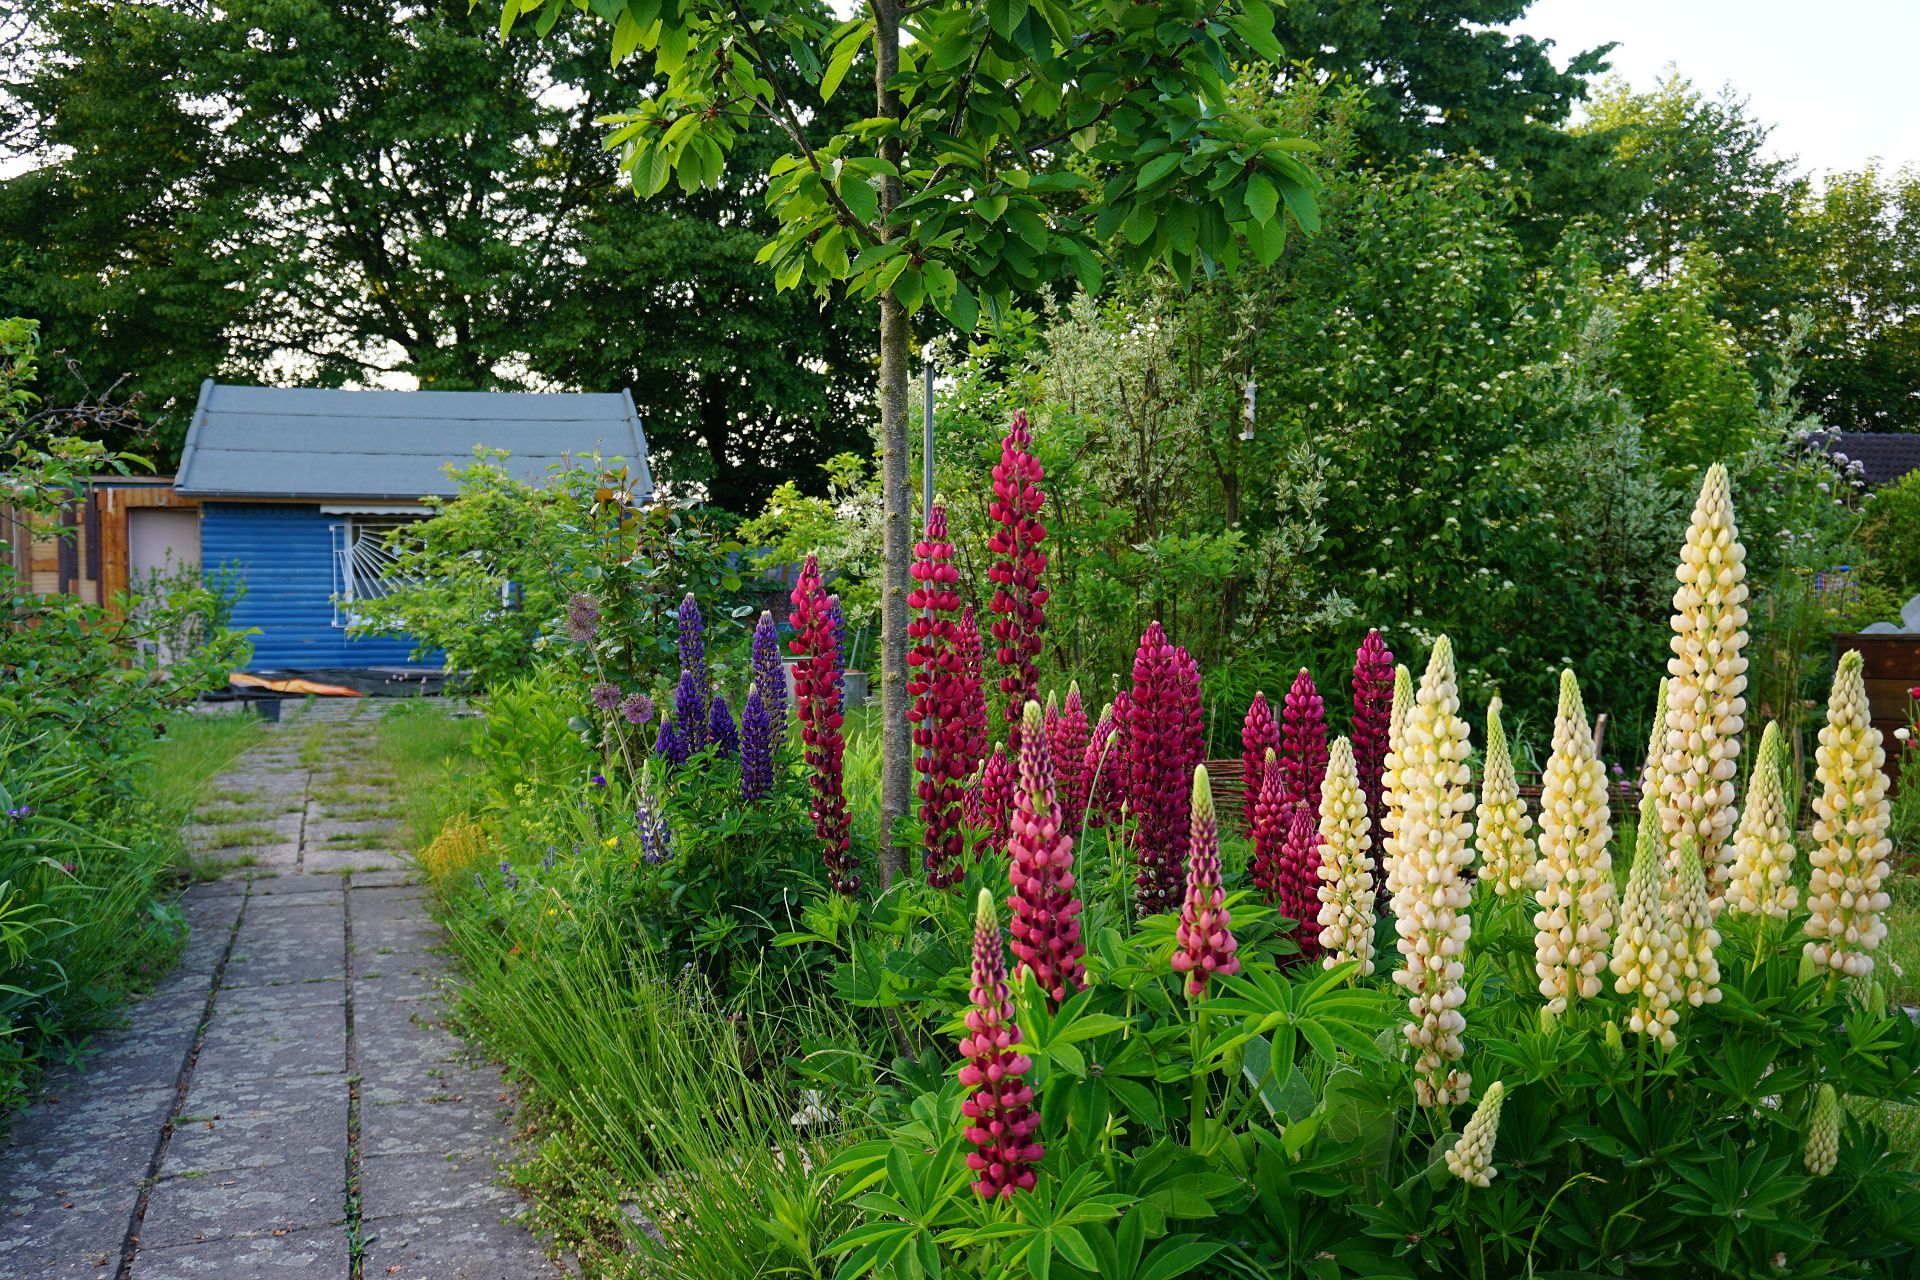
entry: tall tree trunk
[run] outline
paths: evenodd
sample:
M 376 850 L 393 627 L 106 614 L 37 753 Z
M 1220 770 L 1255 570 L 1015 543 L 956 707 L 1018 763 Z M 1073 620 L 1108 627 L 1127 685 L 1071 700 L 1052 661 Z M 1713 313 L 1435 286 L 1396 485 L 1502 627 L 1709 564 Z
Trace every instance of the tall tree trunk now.
M 908 813 L 912 788 L 912 747 L 907 716 L 908 595 L 912 544 L 907 403 L 911 353 L 909 317 L 891 293 L 880 297 L 880 404 L 883 502 L 883 566 L 881 600 L 881 707 L 883 727 L 880 876 L 882 889 L 891 888 L 906 866 L 905 850 L 892 840 L 895 823 Z M 899 69 L 900 32 L 898 0 L 871 0 L 875 23 L 877 116 L 899 118 L 901 102 L 889 83 Z M 884 178 L 879 201 L 882 236 L 892 237 L 883 224 L 901 197 L 898 179 Z M 898 166 L 901 156 L 898 141 L 883 143 L 882 154 Z

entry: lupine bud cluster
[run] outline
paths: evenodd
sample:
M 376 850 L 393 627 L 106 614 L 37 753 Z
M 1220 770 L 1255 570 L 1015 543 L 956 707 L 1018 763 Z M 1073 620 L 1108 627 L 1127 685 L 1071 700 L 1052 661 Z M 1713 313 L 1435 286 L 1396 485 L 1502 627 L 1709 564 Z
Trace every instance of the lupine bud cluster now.
M 972 1092 L 961 1107 L 970 1122 L 963 1135 L 975 1149 L 966 1159 L 975 1176 L 974 1191 L 983 1199 L 1011 1197 L 1015 1190 L 1031 1190 L 1037 1180 L 1034 1167 L 1044 1155 L 1044 1147 L 1032 1138 L 1041 1118 L 1033 1108 L 1034 1091 L 1023 1079 L 1032 1066 L 1029 1058 L 1016 1049 L 1023 1036 L 1016 1022 L 1007 982 L 1003 943 L 991 893 L 983 889 L 978 899 L 972 968 L 971 1008 L 964 1018 L 968 1033 L 959 1041 L 959 1052 L 966 1061 L 959 1070 L 959 1081 Z
M 1123 742 L 1119 734 L 1116 709 L 1126 696 L 1123 692 L 1115 701 L 1106 705 L 1090 736 L 1084 757 L 1083 777 L 1087 786 L 1086 827 L 1098 829 L 1118 820 L 1123 800 L 1128 772 L 1122 751 Z
M 1088 717 L 1076 682 L 1070 685 L 1057 720 L 1049 730 L 1049 752 L 1057 781 L 1063 826 L 1067 834 L 1077 838 L 1081 833 L 1089 803 L 1089 779 L 1087 759 L 1091 733 Z
M 1727 471 L 1716 463 L 1705 476 L 1682 548 L 1673 607 L 1666 735 L 1661 765 L 1660 794 L 1662 822 L 1669 835 L 1669 876 L 1679 834 L 1691 834 L 1716 893 L 1727 875 L 1723 848 L 1734 827 L 1734 784 L 1745 712 L 1747 622 L 1745 552 L 1735 527 Z
M 750 803 L 765 797 L 772 789 L 773 777 L 774 731 L 757 681 L 748 693 L 741 717 L 741 737 L 742 791 L 744 800 Z
M 960 828 L 966 776 L 972 771 L 966 754 L 965 675 L 959 627 L 954 618 L 960 608 L 952 545 L 948 540 L 945 508 L 936 504 L 929 515 L 923 539 L 916 546 L 912 575 L 916 584 L 908 596 L 908 607 L 915 612 L 907 630 L 910 641 L 908 695 L 912 702 L 907 715 L 918 752 L 917 790 L 923 829 L 925 871 L 929 885 L 946 888 L 963 878 L 964 835 Z
M 636 831 L 642 850 L 642 861 L 652 864 L 660 863 L 671 857 L 671 830 L 662 811 L 658 806 L 643 799 L 636 809 L 635 818 Z
M 1408 992 L 1411 1021 L 1404 1029 L 1415 1052 L 1416 1100 L 1424 1107 L 1442 1106 L 1466 1101 L 1471 1080 L 1456 1064 L 1464 1055 L 1464 959 L 1472 925 L 1467 915 L 1471 892 L 1464 876 L 1471 862 L 1469 729 L 1460 712 L 1451 641 L 1444 635 L 1437 639 L 1401 733 L 1396 788 L 1401 803 L 1396 887 L 1392 904 L 1401 963 L 1393 980 Z
M 1376 862 L 1381 855 L 1385 833 L 1382 824 L 1382 774 L 1388 749 L 1395 681 L 1394 658 L 1377 629 L 1371 629 L 1357 650 L 1352 676 L 1352 748 L 1358 779 L 1372 824 L 1371 842 Z
M 1286 792 L 1285 771 L 1278 761 L 1276 750 L 1269 748 L 1263 763 L 1261 790 L 1255 801 L 1254 812 L 1249 832 L 1253 846 L 1249 866 L 1249 876 L 1268 903 L 1277 905 L 1282 897 L 1284 873 L 1282 866 L 1291 807 Z
M 1375 890 L 1370 852 L 1371 824 L 1350 741 L 1340 737 L 1331 744 L 1328 769 L 1321 793 L 1318 834 L 1320 840 L 1317 897 L 1318 943 L 1325 953 L 1323 963 L 1328 967 L 1359 960 L 1361 976 L 1374 972 Z
M 1133 687 L 1120 723 L 1129 775 L 1126 788 L 1127 806 L 1135 818 L 1136 902 L 1142 916 L 1172 909 L 1180 900 L 1189 833 L 1189 777 L 1200 760 L 1197 670 L 1184 649 L 1172 645 L 1158 621 L 1150 623 L 1138 646 L 1133 665 Z
M 1562 671 L 1552 750 L 1544 777 L 1540 807 L 1535 959 L 1540 991 L 1552 1013 L 1562 1013 L 1573 1000 L 1597 997 L 1603 986 L 1599 974 L 1607 968 L 1615 889 L 1608 845 L 1612 832 L 1604 767 L 1595 755 L 1592 734 L 1574 673 Z
M 1459 1141 L 1445 1153 L 1444 1159 L 1448 1169 L 1454 1176 L 1475 1187 L 1487 1188 L 1497 1173 L 1492 1160 L 1505 1093 L 1503 1083 L 1496 1080 L 1487 1090 L 1461 1134 Z
M 1642 793 L 1638 834 L 1610 965 L 1616 993 L 1635 999 L 1627 1027 L 1641 1037 L 1657 1040 L 1666 1050 L 1678 1043 L 1673 1028 L 1680 1018 L 1675 1005 L 1682 999 L 1672 952 L 1672 931 L 1662 897 L 1666 858 L 1656 796 L 1649 790 Z
M 1792 825 L 1787 813 L 1784 789 L 1785 749 L 1777 722 L 1768 723 L 1752 771 L 1746 803 L 1732 846 L 1733 855 L 1729 877 L 1719 905 L 1732 914 L 1760 915 L 1779 920 L 1785 920 L 1798 903 L 1798 890 L 1791 881 L 1795 854 Z
M 1832 1173 L 1837 1164 L 1841 1123 L 1841 1109 L 1838 1094 L 1832 1085 L 1823 1083 L 1819 1088 L 1805 1143 L 1804 1164 L 1809 1173 L 1816 1177 L 1824 1177 Z
M 1248 708 L 1241 730 L 1243 781 L 1243 828 L 1250 833 L 1255 829 L 1255 813 L 1263 788 L 1263 774 L 1267 761 L 1276 755 L 1281 744 L 1278 727 L 1263 693 L 1257 691 Z
M 739 754 L 740 740 L 738 730 L 724 695 L 716 692 L 710 704 L 708 728 L 709 741 L 719 758 L 731 758 Z
M 1190 804 L 1191 819 L 1185 879 L 1185 892 L 1171 965 L 1175 971 L 1187 975 L 1189 995 L 1203 995 L 1212 975 L 1228 976 L 1238 972 L 1237 943 L 1231 931 L 1231 916 L 1224 904 L 1216 814 L 1205 765 L 1195 765 Z
M 1489 704 L 1482 791 L 1477 813 L 1476 844 L 1481 860 L 1479 877 L 1499 898 L 1524 896 L 1534 878 L 1535 848 L 1531 834 L 1532 820 L 1519 793 L 1514 767 L 1500 715 L 1501 701 L 1495 697 Z
M 773 732 L 772 740 L 776 746 L 784 743 L 787 731 L 787 684 L 780 656 L 776 624 L 771 612 L 762 610 L 752 639 L 751 656 L 752 681 L 761 691 L 762 703 Z
M 1039 486 L 1045 471 L 1031 451 L 1032 439 L 1025 410 L 1018 410 L 1002 443 L 1001 461 L 992 469 L 994 497 L 987 513 L 995 528 L 988 541 L 988 551 L 998 558 L 987 573 L 994 585 L 992 633 L 997 647 L 997 661 L 1006 672 L 1000 679 L 1007 721 L 1016 739 L 1024 704 L 1038 695 L 1038 666 L 1048 593 L 1040 584 L 1048 559 L 1041 547 L 1046 531 L 1038 517 L 1046 498 Z
M 1321 785 L 1326 770 L 1328 751 L 1324 703 L 1307 669 L 1301 668 L 1283 702 L 1282 715 L 1283 757 L 1290 795 L 1296 801 L 1317 810 Z
M 1813 801 L 1815 816 L 1811 837 L 1806 954 L 1813 962 L 1858 978 L 1872 973 L 1876 951 L 1888 931 L 1882 915 L 1889 907 L 1890 810 L 1882 734 L 1871 725 L 1860 652 L 1849 650 L 1839 661 L 1816 751 L 1815 779 L 1820 788 Z
M 1080 917 L 1082 908 L 1073 871 L 1073 838 L 1066 832 L 1056 792 L 1051 754 L 1038 703 L 1029 702 L 1025 711 L 1018 773 L 1008 835 L 1011 947 L 1018 960 L 1033 973 L 1053 1008 L 1085 986 Z
M 1398 790 L 1404 728 L 1414 702 L 1414 687 L 1408 666 L 1401 664 L 1395 667 L 1393 696 L 1389 717 L 1388 749 L 1383 761 L 1379 823 L 1383 833 L 1382 860 L 1383 878 L 1382 893 L 1390 898 L 1397 889 L 1400 813 L 1403 798 Z
M 850 896 L 860 887 L 857 866 L 851 850 L 851 824 L 844 791 L 843 766 L 844 747 L 839 664 L 828 603 L 816 557 L 808 555 L 792 594 L 791 624 L 796 634 L 790 647 L 801 659 L 794 673 L 801 733 L 814 791 L 812 814 L 815 830 L 823 848 L 823 861 L 834 891 Z
M 1668 912 L 1674 962 L 1684 998 L 1693 1007 L 1719 1002 L 1721 996 L 1716 951 L 1720 938 L 1714 926 L 1704 868 L 1695 850 L 1691 834 L 1683 834 L 1677 838 L 1679 849 L 1673 860 L 1677 868 L 1676 887 Z
M 997 743 L 967 795 L 964 807 L 964 819 L 967 825 L 977 829 L 976 848 L 979 852 L 1003 854 L 1006 849 L 1008 827 L 1018 771 L 1001 744 Z

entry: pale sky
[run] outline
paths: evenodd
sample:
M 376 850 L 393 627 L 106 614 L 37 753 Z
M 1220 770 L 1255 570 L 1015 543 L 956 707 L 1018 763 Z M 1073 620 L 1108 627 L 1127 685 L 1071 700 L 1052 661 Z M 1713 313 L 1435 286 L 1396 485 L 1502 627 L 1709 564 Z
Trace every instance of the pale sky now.
M 1855 169 L 1876 157 L 1888 168 L 1920 164 L 1920 113 L 1913 90 L 1920 67 L 1920 0 L 1537 0 L 1517 28 L 1556 41 L 1555 61 L 1610 41 L 1620 42 L 1610 57 L 1614 70 L 1638 90 L 1653 86 L 1669 64 L 1710 95 L 1729 82 L 1747 99 L 1753 116 L 1774 126 L 1771 142 L 1777 152 L 1797 156 L 1804 171 Z

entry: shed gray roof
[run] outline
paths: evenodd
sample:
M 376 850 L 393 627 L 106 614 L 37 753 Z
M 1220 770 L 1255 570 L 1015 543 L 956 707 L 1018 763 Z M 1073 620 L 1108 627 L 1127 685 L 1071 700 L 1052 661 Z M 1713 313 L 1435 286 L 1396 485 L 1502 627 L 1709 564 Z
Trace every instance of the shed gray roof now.
M 203 383 L 174 486 L 180 493 L 204 497 L 414 500 L 427 495 L 451 496 L 456 490 L 444 467 L 470 461 L 477 446 L 509 450 L 508 470 L 521 479 L 542 481 L 554 464 L 591 455 L 622 459 L 639 477 L 638 492 L 651 493 L 645 438 L 629 393 L 540 393 L 284 389 L 217 384 Z

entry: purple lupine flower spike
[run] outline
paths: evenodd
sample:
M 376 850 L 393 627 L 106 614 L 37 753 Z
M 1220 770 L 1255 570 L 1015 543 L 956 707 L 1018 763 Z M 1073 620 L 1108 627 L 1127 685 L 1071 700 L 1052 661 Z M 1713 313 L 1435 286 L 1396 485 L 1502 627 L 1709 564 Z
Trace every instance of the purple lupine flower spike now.
M 765 713 L 773 732 L 771 742 L 776 746 L 785 742 L 788 720 L 786 679 L 781 657 L 776 623 L 770 611 L 762 611 L 753 637 L 751 662 L 754 685 L 760 690 Z
M 683 598 L 678 611 L 679 634 L 678 643 L 679 661 L 683 672 L 694 672 L 703 696 L 711 685 L 704 645 L 704 624 L 695 596 L 690 592 Z
M 716 692 L 711 702 L 708 729 L 708 740 L 720 757 L 727 758 L 737 756 L 740 750 L 740 736 L 729 706 L 724 696 Z
M 665 861 L 671 854 L 671 831 L 663 815 L 657 807 L 643 801 L 637 809 L 635 816 L 636 830 L 642 849 L 642 861 L 653 864 Z
M 685 741 L 676 728 L 673 717 L 663 717 L 661 727 L 656 740 L 655 753 L 667 764 L 677 766 L 685 763 L 689 755 L 689 750 Z
M 683 668 L 674 701 L 674 718 L 689 755 L 705 749 L 710 744 L 709 713 L 704 691 L 694 670 Z
M 742 792 L 744 800 L 751 803 L 764 797 L 772 790 L 774 741 L 773 728 L 757 682 L 747 695 L 741 719 Z

